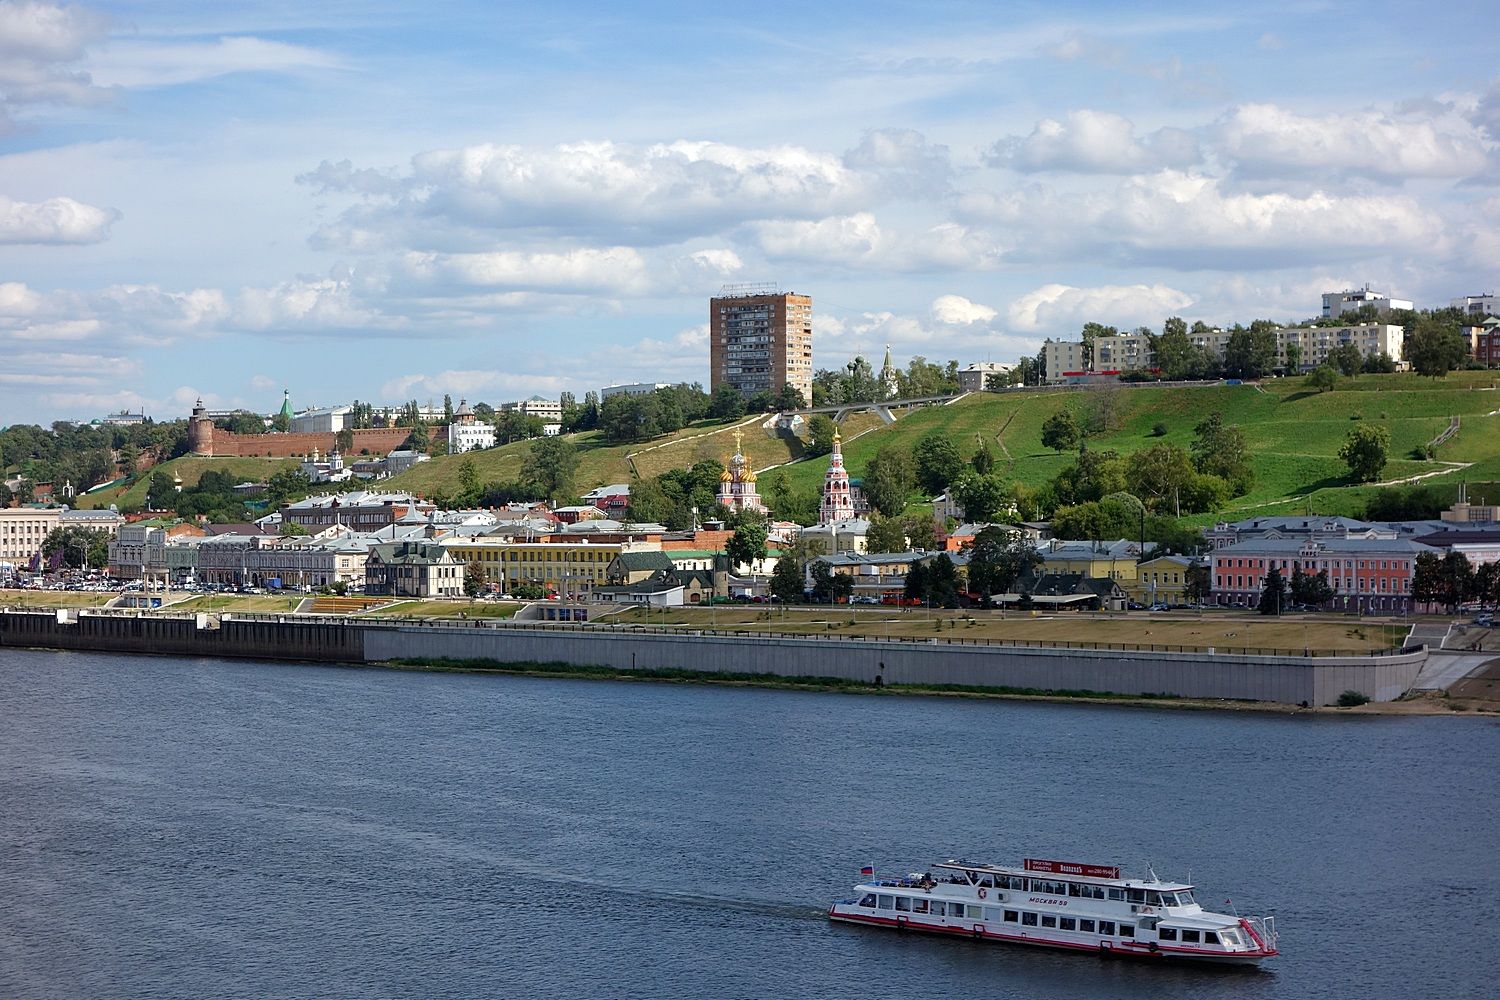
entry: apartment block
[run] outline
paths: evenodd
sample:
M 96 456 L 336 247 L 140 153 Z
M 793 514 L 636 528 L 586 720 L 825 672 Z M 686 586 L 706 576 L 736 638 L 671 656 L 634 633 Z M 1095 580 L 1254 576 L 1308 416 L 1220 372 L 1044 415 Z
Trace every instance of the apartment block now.
M 776 393 L 787 383 L 798 389 L 806 400 L 811 401 L 813 368 L 812 345 L 812 297 L 770 290 L 763 286 L 725 286 L 717 297 L 710 299 L 711 392 L 724 384 L 733 385 L 746 399 L 762 392 Z

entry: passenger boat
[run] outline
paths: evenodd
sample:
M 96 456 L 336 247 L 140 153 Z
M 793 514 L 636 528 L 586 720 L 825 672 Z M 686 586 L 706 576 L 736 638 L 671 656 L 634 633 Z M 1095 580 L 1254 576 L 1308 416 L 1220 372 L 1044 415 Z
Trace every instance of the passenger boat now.
M 1257 918 L 1206 911 L 1195 901 L 1193 885 L 1159 880 L 1153 871 L 1146 880 L 1123 879 L 1118 867 L 1026 858 L 1021 869 L 951 860 L 933 866 L 932 872 L 880 878 L 870 866 L 862 870 L 863 880 L 855 886 L 856 896 L 833 904 L 827 914 L 833 920 L 907 930 L 969 936 L 979 939 L 1094 952 L 1103 956 L 1125 956 L 1253 965 L 1278 954 L 1274 917 Z

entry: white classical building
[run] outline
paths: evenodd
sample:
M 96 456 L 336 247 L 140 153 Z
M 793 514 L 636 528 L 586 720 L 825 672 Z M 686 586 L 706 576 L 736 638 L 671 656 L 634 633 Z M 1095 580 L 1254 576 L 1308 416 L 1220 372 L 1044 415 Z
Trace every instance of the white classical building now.
M 1493 293 L 1474 295 L 1451 299 L 1450 307 L 1462 310 L 1466 316 L 1477 318 L 1488 316 L 1500 317 L 1500 297 Z
M 974 362 L 959 370 L 957 377 L 960 389 L 967 391 L 984 391 L 989 376 L 994 375 L 1003 377 L 1008 375 L 1018 366 L 1014 364 L 994 362 Z
M 473 411 L 465 399 L 461 399 L 459 407 L 454 411 L 453 418 L 447 429 L 449 454 L 460 454 L 474 450 L 493 448 L 497 439 L 494 426 L 487 422 L 477 420 Z

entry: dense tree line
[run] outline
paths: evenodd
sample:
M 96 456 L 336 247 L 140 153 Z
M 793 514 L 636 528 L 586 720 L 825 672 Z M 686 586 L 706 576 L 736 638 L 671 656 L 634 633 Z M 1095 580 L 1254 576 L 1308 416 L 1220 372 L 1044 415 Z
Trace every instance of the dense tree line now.
M 186 421 L 159 423 L 148 420 L 134 425 L 75 424 L 59 420 L 46 429 L 36 425 L 13 425 L 0 432 L 0 470 L 10 470 L 30 483 L 53 482 L 58 489 L 69 482 L 80 491 L 136 471 L 142 455 L 159 462 L 183 454 L 187 451 Z

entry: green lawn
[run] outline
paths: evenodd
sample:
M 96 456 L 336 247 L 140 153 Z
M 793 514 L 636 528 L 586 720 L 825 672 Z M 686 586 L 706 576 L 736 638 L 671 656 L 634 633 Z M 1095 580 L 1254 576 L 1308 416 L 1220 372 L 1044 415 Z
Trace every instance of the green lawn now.
M 524 605 L 518 602 L 502 602 L 455 600 L 410 600 L 382 607 L 366 613 L 364 617 L 460 618 L 482 618 L 493 619 L 513 617 Z
M 81 509 L 101 509 L 112 505 L 138 507 L 144 507 L 149 482 L 152 475 L 163 475 L 170 479 L 174 474 L 181 478 L 185 488 L 196 486 L 202 475 L 209 471 L 229 471 L 238 482 L 262 482 L 280 470 L 299 467 L 300 459 L 255 457 L 214 457 L 182 456 L 159 465 L 122 484 L 77 498 L 76 505 Z
M 85 592 L 38 590 L 21 590 L 5 589 L 0 591 L 0 606 L 35 608 L 66 608 L 99 607 L 118 596 L 117 592 Z

